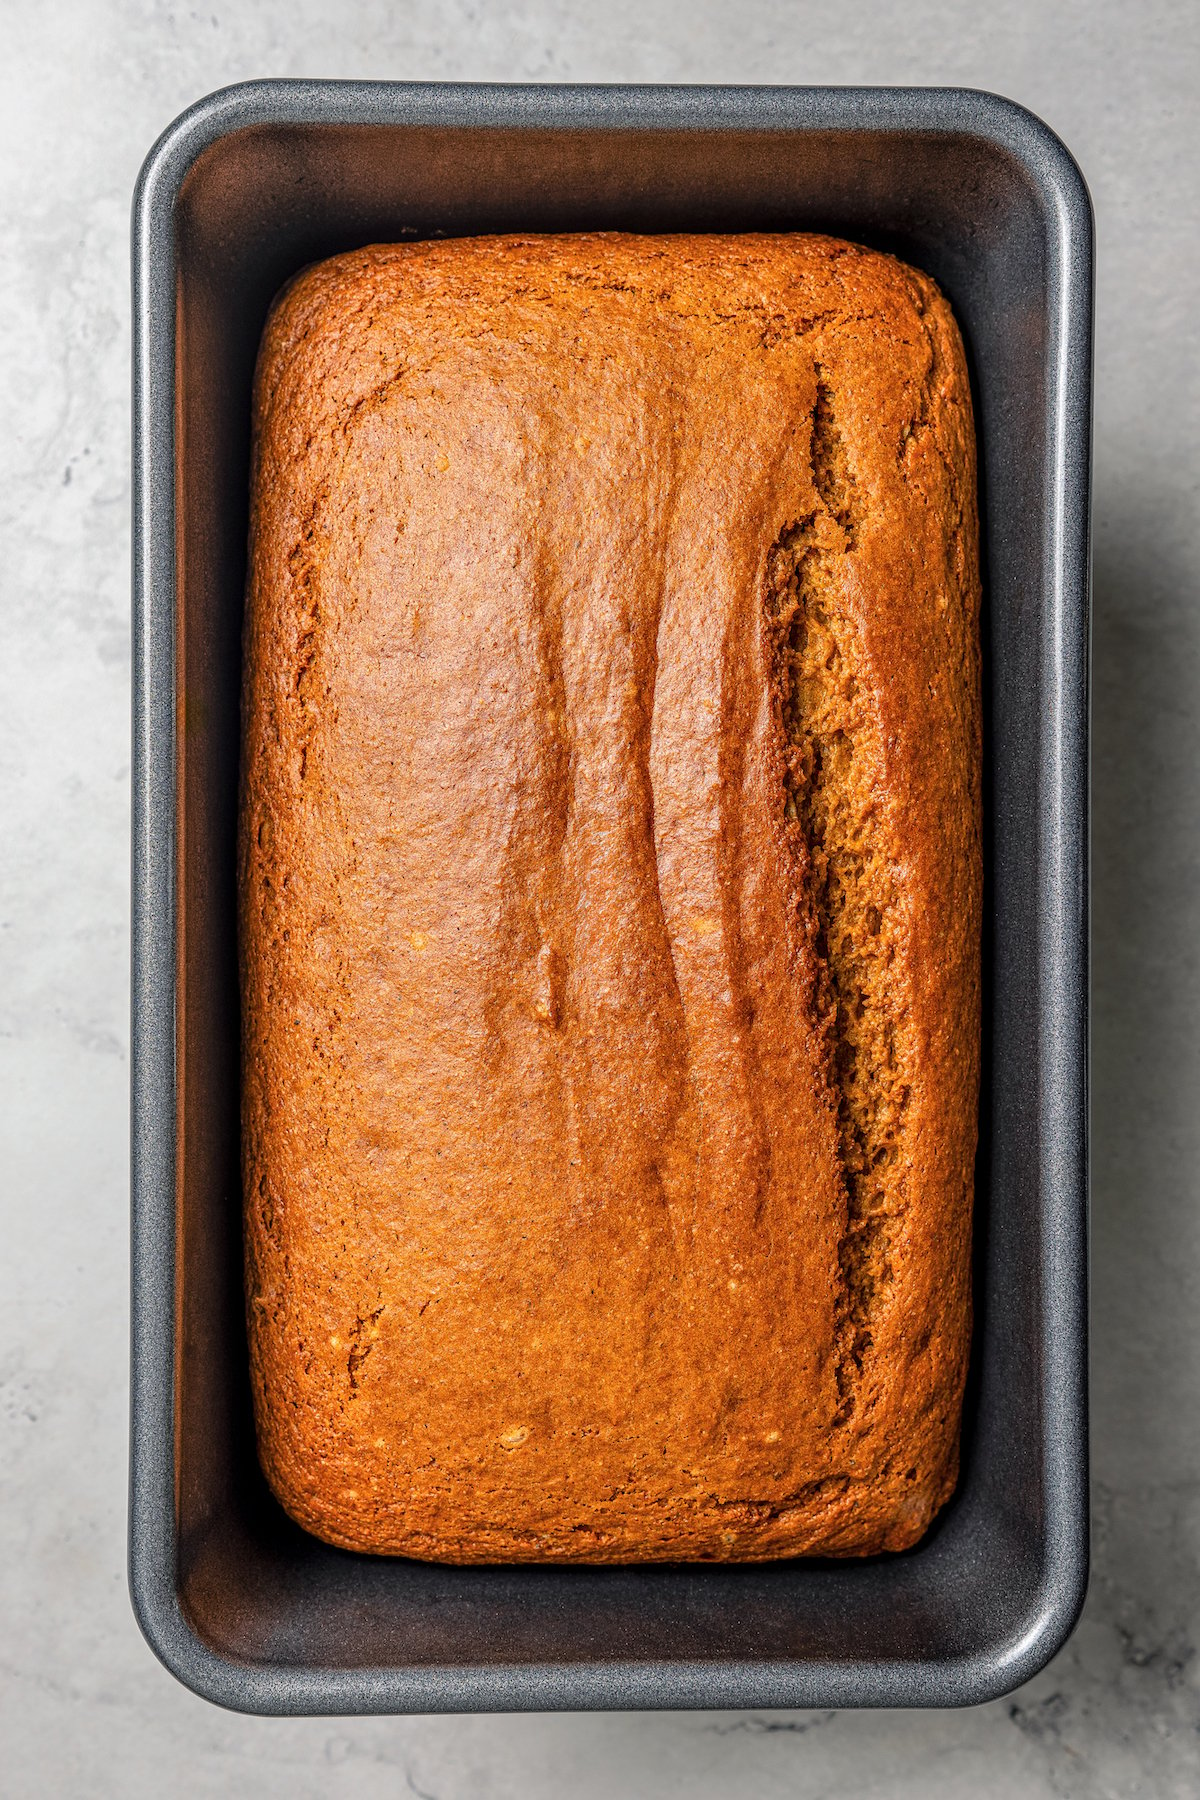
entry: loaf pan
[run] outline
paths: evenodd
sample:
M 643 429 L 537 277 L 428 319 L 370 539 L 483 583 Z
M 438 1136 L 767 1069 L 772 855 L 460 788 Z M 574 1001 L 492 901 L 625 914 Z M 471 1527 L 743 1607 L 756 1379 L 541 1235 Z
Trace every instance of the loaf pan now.
M 179 1679 L 217 1703 L 269 1714 L 565 1708 L 947 1705 L 993 1698 L 1033 1674 L 1064 1640 L 1081 1606 L 1087 1570 L 1086 1319 L 1087 690 L 1092 228 L 1088 192 L 1070 155 L 1047 128 L 1017 105 L 974 91 L 783 88 L 527 87 L 265 81 L 220 91 L 183 114 L 150 152 L 135 197 L 133 1168 L 131 1592 L 146 1638 Z M 266 1491 L 253 1443 L 241 1274 L 235 832 L 251 375 L 270 298 L 304 264 L 365 243 L 423 236 L 590 228 L 652 230 L 822 229 L 892 251 L 932 273 L 954 304 L 968 347 L 978 418 L 984 527 L 986 768 L 985 1070 L 978 1169 L 974 1356 L 958 1495 L 912 1552 L 859 1562 L 609 1568 L 440 1566 L 336 1551 L 292 1525 Z

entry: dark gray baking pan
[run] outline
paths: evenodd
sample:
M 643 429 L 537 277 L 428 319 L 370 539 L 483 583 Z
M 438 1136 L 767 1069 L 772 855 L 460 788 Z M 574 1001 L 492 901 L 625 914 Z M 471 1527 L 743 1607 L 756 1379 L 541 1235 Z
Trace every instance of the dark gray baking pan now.
M 143 168 L 134 210 L 135 298 L 132 1593 L 146 1637 L 179 1679 L 216 1702 L 265 1713 L 577 1708 L 948 1705 L 992 1698 L 1034 1673 L 1064 1640 L 1083 1601 L 1087 1561 L 1085 1369 L 1088 533 L 1092 226 L 1086 187 L 1064 146 L 1027 111 L 984 93 L 929 90 L 494 87 L 278 82 L 235 87 L 198 103 L 164 134 Z M 409 236 L 591 227 L 673 230 L 824 229 L 889 249 L 932 272 L 951 298 L 967 339 L 979 414 L 985 530 L 988 874 L 986 1056 L 979 1165 L 975 1349 L 960 1491 L 925 1541 L 909 1554 L 852 1564 L 459 1569 L 338 1552 L 293 1527 L 269 1495 L 257 1466 L 250 1413 L 241 1275 L 234 839 L 251 372 L 269 299 L 300 266 L 350 247 Z

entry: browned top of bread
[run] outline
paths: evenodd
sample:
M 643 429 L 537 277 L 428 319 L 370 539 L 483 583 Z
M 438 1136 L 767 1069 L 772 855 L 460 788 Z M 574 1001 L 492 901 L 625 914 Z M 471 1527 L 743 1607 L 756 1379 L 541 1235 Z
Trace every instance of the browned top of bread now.
M 274 1490 L 295 1519 L 337 1545 L 450 1560 L 716 1558 L 862 1553 L 912 1544 L 953 1486 L 969 1326 L 969 1242 L 979 1054 L 980 824 L 979 580 L 971 407 L 959 333 L 933 281 L 885 255 L 806 235 L 638 237 L 613 234 L 430 242 L 347 254 L 301 275 L 273 308 L 259 359 L 246 666 L 242 862 L 248 1316 L 261 1457 Z

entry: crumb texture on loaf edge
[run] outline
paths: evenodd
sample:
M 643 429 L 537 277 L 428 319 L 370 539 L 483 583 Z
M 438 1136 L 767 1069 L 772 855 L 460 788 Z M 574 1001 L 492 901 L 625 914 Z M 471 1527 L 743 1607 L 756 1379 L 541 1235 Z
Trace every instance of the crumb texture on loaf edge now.
M 329 456 L 312 458 L 313 396 L 324 389 L 341 432 L 394 399 L 399 361 L 384 329 L 349 355 L 329 319 L 339 306 L 361 319 L 379 269 L 395 270 L 393 252 L 340 260 L 304 278 L 276 313 L 260 367 L 257 493 L 275 495 L 257 528 L 248 629 L 247 775 L 242 877 L 248 1032 L 247 1095 L 248 1282 L 260 1441 L 273 1486 L 300 1521 L 337 1543 L 459 1560 L 627 1560 L 668 1555 L 751 1558 L 809 1551 L 848 1555 L 913 1542 L 952 1485 L 969 1312 L 967 1251 L 978 1049 L 978 578 L 968 389 L 955 327 L 933 284 L 886 259 L 855 251 L 860 286 L 883 280 L 883 299 L 916 340 L 915 370 L 897 386 L 893 471 L 877 468 L 882 427 L 867 436 L 861 422 L 879 396 L 855 392 L 844 342 L 863 312 L 862 295 L 790 293 L 766 309 L 759 345 L 784 338 L 778 319 L 803 314 L 789 376 L 805 467 L 752 496 L 756 573 L 741 594 L 763 593 L 756 679 L 775 709 L 781 890 L 796 912 L 795 989 L 811 998 L 814 1073 L 824 1078 L 836 1152 L 823 1232 L 833 1255 L 832 1316 L 810 1321 L 829 1341 L 806 1397 L 825 1413 L 823 1467 L 809 1446 L 807 1478 L 725 1454 L 682 1493 L 605 1482 L 564 1527 L 562 1485 L 538 1514 L 511 1463 L 539 1433 L 519 1424 L 496 1436 L 506 1468 L 498 1494 L 524 1517 L 463 1517 L 453 1482 L 434 1489 L 423 1512 L 404 1491 L 404 1471 L 362 1456 L 360 1407 L 396 1314 L 385 1281 L 322 1319 L 335 1354 L 324 1368 L 310 1327 L 281 1296 L 290 1283 L 306 1293 L 329 1250 L 309 1229 L 318 1210 L 279 1154 L 288 1070 L 270 1008 L 313 996 L 281 992 L 295 971 L 280 960 L 273 1003 L 266 997 L 262 894 L 274 884 L 273 947 L 298 922 L 286 894 L 300 838 L 276 828 L 254 730 L 270 735 L 304 790 L 310 752 L 322 756 L 338 706 L 339 606 L 347 585 Z M 633 286 L 661 304 L 662 261 L 649 265 L 635 242 L 606 239 L 594 290 Z M 929 852 L 938 835 L 928 802 L 947 752 L 960 771 L 951 857 Z M 313 1039 L 328 1059 L 356 1006 L 353 977 L 343 964 L 321 1001 L 334 1029 Z M 571 1002 L 559 947 L 543 943 L 538 968 L 544 1022 Z M 729 264 L 705 270 L 692 240 L 693 287 L 709 284 L 708 353 L 724 329 L 712 290 L 729 293 Z M 804 282 L 844 287 L 845 245 L 824 253 L 810 238 Z M 956 741 L 920 752 L 931 719 L 919 687 L 939 688 Z M 584 284 L 578 239 L 572 269 L 534 267 L 551 304 Z M 352 830 L 325 897 L 358 879 Z M 272 540 L 286 551 L 288 617 L 267 563 Z M 588 1448 L 587 1427 L 559 1432 L 559 1462 Z M 671 941 L 684 988 L 697 944 Z M 482 272 L 476 259 L 463 284 L 476 300 Z M 322 830 L 340 801 L 326 789 Z M 462 276 L 447 264 L 440 274 L 452 291 Z M 643 1288 L 631 1300 L 662 1308 Z M 929 1145 L 931 1116 L 945 1139 Z M 694 1118 L 678 1140 L 695 1143 Z
M 855 546 L 861 505 L 836 416 L 833 391 L 819 362 L 810 454 L 819 509 L 790 525 L 773 544 L 768 561 L 766 609 L 785 744 L 784 807 L 789 831 L 798 836 L 806 874 L 805 896 L 815 915 L 816 1004 L 828 1042 L 828 1076 L 836 1110 L 846 1218 L 838 1255 L 841 1284 L 837 1324 L 838 1423 L 851 1417 L 867 1351 L 875 1302 L 889 1289 L 892 1228 L 905 1195 L 899 1155 L 908 1090 L 904 1077 L 904 983 L 889 979 L 902 926 L 896 867 L 884 834 L 875 829 L 881 750 L 853 622 L 841 600 L 840 569 Z

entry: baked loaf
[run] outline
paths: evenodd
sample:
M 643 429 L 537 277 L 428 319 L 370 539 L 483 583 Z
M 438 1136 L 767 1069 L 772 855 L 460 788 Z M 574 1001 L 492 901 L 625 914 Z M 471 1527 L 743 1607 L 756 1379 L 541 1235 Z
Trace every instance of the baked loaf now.
M 365 249 L 306 271 L 275 304 L 258 363 L 245 688 L 241 870 L 247 1310 L 261 1462 L 292 1517 L 335 1545 L 451 1561 L 709 1559 L 862 1554 L 912 1545 L 953 1488 L 969 1328 L 969 1242 L 977 1111 L 981 906 L 979 589 L 973 436 L 964 351 L 935 283 L 884 254 L 804 235 L 638 237 L 608 234 L 431 242 Z

